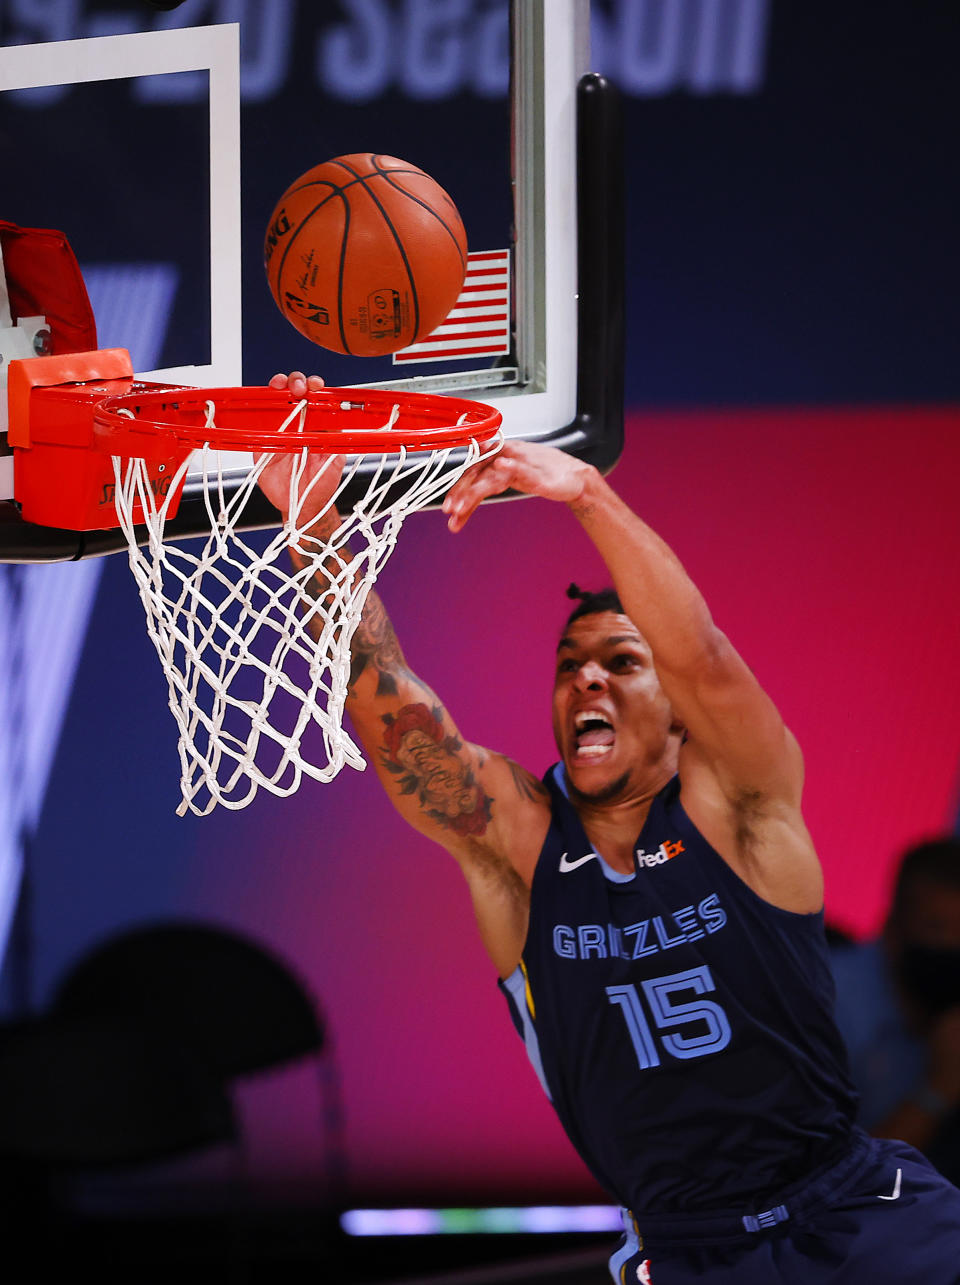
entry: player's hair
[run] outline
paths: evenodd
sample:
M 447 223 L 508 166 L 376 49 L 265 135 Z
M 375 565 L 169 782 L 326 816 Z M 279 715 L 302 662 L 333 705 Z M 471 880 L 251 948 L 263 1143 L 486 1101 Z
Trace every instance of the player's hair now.
M 566 627 L 584 615 L 606 612 L 625 614 L 617 592 L 614 588 L 608 587 L 596 592 L 582 590 L 575 583 L 571 583 L 566 590 L 566 597 L 576 600 L 578 604 L 567 618 Z
M 960 890 L 960 836 L 945 836 L 918 844 L 907 851 L 902 859 L 897 875 L 891 907 L 891 919 L 901 914 L 917 883 L 933 884 Z

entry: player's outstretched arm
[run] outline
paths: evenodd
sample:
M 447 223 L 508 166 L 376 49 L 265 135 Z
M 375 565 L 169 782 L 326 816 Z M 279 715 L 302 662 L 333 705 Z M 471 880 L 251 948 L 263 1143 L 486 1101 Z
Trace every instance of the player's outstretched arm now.
M 667 544 L 618 497 L 597 470 L 541 443 L 510 442 L 498 456 L 473 468 L 452 488 L 444 504 L 451 530 L 459 530 L 484 498 L 511 489 L 567 503 L 601 554 L 626 612 L 649 643 L 661 684 L 688 735 L 679 760 L 684 800 L 699 827 L 758 892 L 788 909 L 817 910 L 823 892 L 819 867 L 799 812 L 803 773 L 800 751 L 775 707 L 741 657 L 714 622 L 702 596 Z
M 444 703 L 409 666 L 380 597 L 371 590 L 351 643 L 351 671 L 346 709 L 355 732 L 392 803 L 408 823 L 453 854 L 467 877 L 484 941 L 500 972 L 507 976 L 517 964 L 525 937 L 529 884 L 549 822 L 549 803 L 542 783 L 511 760 L 465 741 Z M 340 459 L 308 490 L 300 520 L 315 537 L 330 537 L 341 522 L 338 513 L 327 506 L 343 467 Z M 259 483 L 269 499 L 285 516 L 290 499 L 289 460 L 278 456 L 264 472 Z M 275 377 L 270 383 L 301 395 L 308 389 L 304 377 L 298 373 Z M 320 599 L 328 590 L 328 581 L 318 572 L 307 588 Z M 301 483 L 307 488 L 320 466 L 309 467 Z M 322 381 L 311 376 L 310 390 L 322 388 Z M 302 565 L 300 554 L 291 549 L 291 556 Z

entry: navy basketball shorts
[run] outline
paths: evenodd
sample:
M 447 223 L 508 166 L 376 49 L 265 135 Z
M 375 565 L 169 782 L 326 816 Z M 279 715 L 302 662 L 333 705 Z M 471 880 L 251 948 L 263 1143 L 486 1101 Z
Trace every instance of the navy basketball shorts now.
M 717 1285 L 960 1285 L 960 1191 L 947 1181 L 916 1150 L 898 1141 L 875 1140 L 857 1133 L 850 1154 L 809 1183 L 778 1194 L 768 1207 L 703 1217 L 641 1218 L 637 1222 L 624 1210 L 625 1239 L 610 1261 L 611 1277 L 619 1285 L 692 1285 L 695 1281 Z

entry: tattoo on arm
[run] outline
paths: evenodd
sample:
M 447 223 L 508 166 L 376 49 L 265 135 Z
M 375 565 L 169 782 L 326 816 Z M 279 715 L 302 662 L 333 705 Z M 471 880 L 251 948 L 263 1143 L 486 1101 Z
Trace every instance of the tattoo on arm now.
M 371 665 L 377 674 L 376 696 L 395 695 L 397 691 L 396 673 L 404 667 L 403 654 L 391 623 L 382 602 L 377 594 L 371 591 L 368 595 L 360 621 L 353 636 L 352 645 L 352 661 L 349 685 L 352 691 L 363 672 Z
M 461 836 L 477 836 L 485 833 L 491 818 L 493 800 L 477 783 L 472 770 L 462 754 L 463 744 L 457 737 L 446 735 L 442 724 L 442 710 L 418 703 L 403 706 L 396 715 L 389 713 L 382 716 L 385 725 L 381 761 L 388 771 L 395 775 L 401 794 L 417 794 L 421 810 L 435 822 Z
M 504 759 L 511 773 L 518 795 L 522 798 L 532 801 L 541 801 L 549 798 L 549 793 L 546 788 L 537 778 L 510 759 Z

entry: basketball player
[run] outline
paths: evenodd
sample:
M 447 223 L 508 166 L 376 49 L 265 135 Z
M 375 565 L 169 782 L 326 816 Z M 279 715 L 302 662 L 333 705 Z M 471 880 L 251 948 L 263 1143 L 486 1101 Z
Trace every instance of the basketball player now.
M 855 1099 L 833 1014 L 833 989 L 823 935 L 821 870 L 801 814 L 802 760 L 797 744 L 750 670 L 713 622 L 703 598 L 665 543 L 623 503 L 596 470 L 548 446 L 513 441 L 455 483 L 444 504 L 451 531 L 460 531 L 482 500 L 510 489 L 566 504 L 606 562 L 615 591 L 581 597 L 557 644 L 552 723 L 561 761 L 540 781 L 510 760 L 465 741 L 436 694 L 411 672 L 379 598 L 371 593 L 355 636 L 348 714 L 396 810 L 412 825 L 451 852 L 467 879 L 479 928 L 535 1068 L 566 1131 L 592 1172 L 624 1208 L 625 1241 L 610 1261 L 614 1281 L 674 1285 L 708 1281 L 719 1285 L 960 1283 L 960 1194 L 904 1143 L 872 1140 L 853 1125 Z M 260 483 L 278 509 L 288 504 L 290 456 L 272 462 Z M 332 492 L 332 476 L 311 502 L 314 516 Z M 318 521 L 327 534 L 340 522 L 333 511 Z M 301 393 L 306 381 L 294 373 L 288 386 Z

